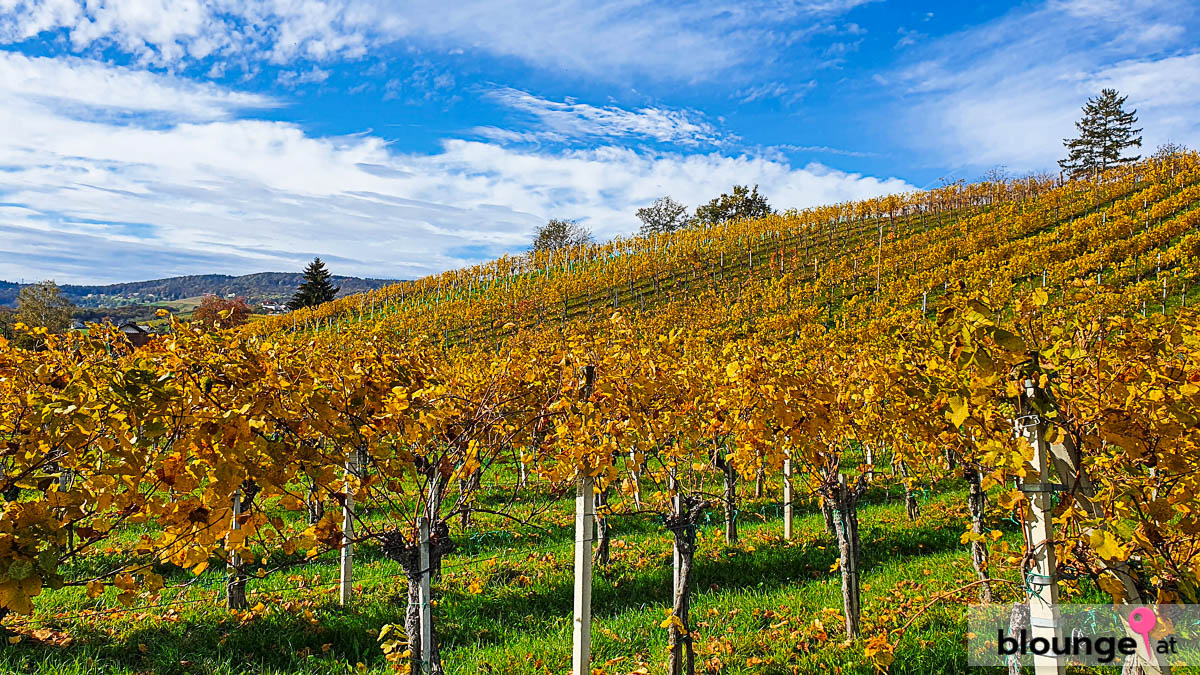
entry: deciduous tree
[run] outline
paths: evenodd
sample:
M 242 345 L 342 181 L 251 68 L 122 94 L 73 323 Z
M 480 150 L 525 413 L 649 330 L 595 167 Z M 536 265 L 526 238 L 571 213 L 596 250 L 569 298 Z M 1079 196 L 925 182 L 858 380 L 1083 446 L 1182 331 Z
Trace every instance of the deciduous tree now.
M 739 185 L 735 185 L 730 193 L 724 193 L 708 203 L 697 208 L 695 217 L 697 221 L 713 224 L 732 220 L 761 218 L 769 215 L 773 212 L 765 197 L 759 194 L 757 185 L 752 189 Z
M 65 331 L 70 325 L 72 313 L 75 307 L 52 280 L 46 280 L 23 288 L 18 297 L 17 304 L 16 321 L 30 326 L 46 327 L 50 332 L 57 333 Z
M 546 225 L 539 227 L 536 231 L 534 240 L 531 247 L 533 251 L 547 251 L 589 244 L 592 240 L 591 232 L 575 220 L 565 219 L 550 219 Z
M 686 206 L 675 201 L 669 195 L 657 199 L 649 206 L 637 210 L 636 215 L 643 224 L 638 233 L 644 236 L 674 232 L 687 226 L 691 220 Z
M 244 298 L 224 298 L 211 294 L 205 296 L 201 303 L 192 314 L 193 321 L 198 322 L 210 329 L 218 327 L 228 328 L 245 324 L 253 309 L 245 302 Z

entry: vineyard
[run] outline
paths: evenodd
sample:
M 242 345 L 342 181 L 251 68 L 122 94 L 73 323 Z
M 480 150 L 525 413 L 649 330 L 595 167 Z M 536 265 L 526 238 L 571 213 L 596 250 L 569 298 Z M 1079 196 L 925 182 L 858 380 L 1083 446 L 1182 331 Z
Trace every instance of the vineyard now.
M 0 615 L 7 645 L 0 648 L 0 671 L 53 673 L 118 672 L 639 673 L 952 672 L 966 669 L 965 606 L 981 602 L 1028 605 L 1035 634 L 1058 603 L 1200 604 L 1200 154 L 1140 162 L 1082 181 L 1019 180 L 961 185 L 497 261 L 347 297 L 231 330 L 207 331 L 173 320 L 171 333 L 134 350 L 114 328 L 53 336 L 33 327 L 38 350 L 0 343 Z

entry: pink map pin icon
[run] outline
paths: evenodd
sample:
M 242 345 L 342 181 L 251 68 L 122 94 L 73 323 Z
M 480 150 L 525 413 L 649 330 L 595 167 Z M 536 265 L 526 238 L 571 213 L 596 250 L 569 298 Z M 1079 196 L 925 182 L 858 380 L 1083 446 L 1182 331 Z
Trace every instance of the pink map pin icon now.
M 1140 607 L 1133 610 L 1128 617 L 1128 622 L 1131 629 L 1135 632 L 1143 636 L 1148 658 L 1152 658 L 1150 643 L 1150 632 L 1156 626 L 1157 620 L 1155 613 L 1150 608 Z

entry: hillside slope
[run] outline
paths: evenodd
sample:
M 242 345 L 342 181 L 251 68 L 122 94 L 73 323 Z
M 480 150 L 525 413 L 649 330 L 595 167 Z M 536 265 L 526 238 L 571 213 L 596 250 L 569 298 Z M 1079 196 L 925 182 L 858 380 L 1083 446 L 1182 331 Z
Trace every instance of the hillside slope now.
M 301 273 L 264 272 L 239 276 L 215 274 L 183 276 L 142 281 L 103 285 L 60 285 L 61 290 L 77 305 L 91 307 L 120 306 L 132 302 L 169 301 L 211 294 L 223 295 L 232 294 L 245 297 L 252 302 L 290 297 L 304 277 Z M 333 276 L 334 283 L 341 287 L 340 296 L 367 291 L 396 283 L 396 280 Z M 22 285 L 0 280 L 0 305 L 14 305 Z
M 906 307 L 929 307 L 954 282 L 970 287 L 986 282 L 988 289 L 1041 286 L 1062 291 L 1074 280 L 1091 279 L 1116 287 L 1137 303 L 1177 303 L 1194 288 L 1195 236 L 1200 175 L 1195 155 L 1184 155 L 1168 163 L 1146 162 L 1110 173 L 1100 181 L 983 183 L 791 212 L 759 221 L 695 228 L 661 237 L 621 239 L 601 245 L 548 254 L 502 258 L 487 264 L 373 290 L 257 325 L 254 330 L 265 333 L 278 328 L 327 327 L 369 319 L 410 336 L 425 335 L 441 342 L 488 341 L 501 330 L 552 328 L 569 332 L 568 323 L 606 317 L 613 309 L 647 314 L 706 290 L 727 301 L 772 278 L 786 277 L 788 303 L 817 307 L 830 327 L 848 315 L 857 320 Z

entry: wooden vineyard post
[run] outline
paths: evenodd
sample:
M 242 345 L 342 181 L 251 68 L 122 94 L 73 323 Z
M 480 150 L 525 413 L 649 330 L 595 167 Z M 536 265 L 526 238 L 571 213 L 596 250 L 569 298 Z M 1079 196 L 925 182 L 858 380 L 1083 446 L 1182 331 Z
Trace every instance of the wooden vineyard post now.
M 910 521 L 916 520 L 920 514 L 920 507 L 912 488 L 912 483 L 910 479 L 910 474 L 907 463 L 902 460 L 898 460 L 897 467 L 904 482 L 906 515 Z
M 1021 420 L 1022 429 L 1034 450 L 1033 465 L 1039 476 L 1038 484 L 1024 484 L 1020 487 L 1029 500 L 1031 517 L 1026 525 L 1026 536 L 1032 551 L 1034 570 L 1026 575 L 1026 584 L 1031 590 L 1028 599 L 1032 639 L 1040 637 L 1052 643 L 1058 632 L 1058 590 L 1054 574 L 1056 565 L 1053 541 L 1052 508 L 1051 499 L 1053 486 L 1050 480 L 1050 449 L 1045 438 L 1045 423 L 1032 413 Z M 1064 675 L 1065 666 L 1061 659 L 1052 654 L 1042 655 L 1034 654 L 1035 675 Z M 1024 386 L 1027 399 L 1032 401 L 1039 395 L 1034 380 L 1026 380 Z
M 670 471 L 670 486 L 673 493 L 672 502 L 675 515 L 681 513 L 682 507 L 682 500 L 676 475 L 676 468 L 672 467 Z M 678 592 L 679 582 L 679 574 L 681 562 L 678 545 L 673 543 L 673 595 Z
M 595 501 L 592 477 L 582 473 L 577 481 L 574 559 L 574 595 L 572 672 L 576 675 L 587 675 L 591 673 L 590 665 L 592 573 L 593 569 L 592 546 L 595 513 L 594 508 Z
M 433 648 L 431 581 L 430 526 L 430 520 L 426 517 L 419 517 L 418 522 L 418 562 L 420 570 L 420 578 L 418 590 L 419 596 L 419 611 L 421 672 L 427 674 L 431 672 Z
M 231 610 L 240 610 L 246 608 L 245 579 L 241 572 L 242 558 L 236 551 L 241 542 L 232 547 L 227 584 L 227 607 Z M 239 518 L 241 514 L 241 489 L 235 491 L 232 500 L 232 514 L 230 527 L 231 533 L 240 530 Z
M 725 539 L 728 544 L 735 546 L 738 542 L 738 521 L 740 514 L 737 501 L 737 482 L 739 474 L 734 466 L 726 461 L 724 465 L 725 526 Z
M 784 503 L 783 508 L 784 530 L 784 540 L 791 540 L 793 536 L 793 523 L 794 509 L 793 502 L 794 496 L 792 474 L 792 462 L 789 456 L 784 461 Z
M 594 559 L 595 564 L 606 566 L 609 562 L 610 553 L 609 549 L 610 539 L 610 530 L 605 512 L 608 502 L 607 490 L 600 490 L 595 493 L 596 525 L 596 535 L 597 541 Z
M 64 492 L 69 491 L 73 484 L 74 476 L 73 470 L 65 468 L 61 468 L 60 475 L 58 479 L 59 491 Z M 67 536 L 67 541 L 66 552 L 67 560 L 74 560 L 75 539 L 74 534 L 74 523 L 68 522 L 66 526 Z
M 340 569 L 339 602 L 344 606 L 349 604 L 352 596 L 353 564 L 354 514 L 353 485 L 351 478 L 357 474 L 358 465 L 357 458 L 357 452 L 352 452 L 346 462 L 346 480 L 344 491 L 342 532 L 343 538 L 340 553 Z

